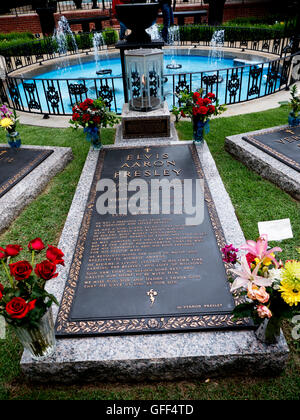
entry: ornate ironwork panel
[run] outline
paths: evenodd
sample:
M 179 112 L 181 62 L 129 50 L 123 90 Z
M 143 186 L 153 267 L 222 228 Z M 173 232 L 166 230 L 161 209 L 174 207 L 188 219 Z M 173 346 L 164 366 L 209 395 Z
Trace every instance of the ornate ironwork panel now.
M 291 59 L 289 58 L 285 58 L 287 59 L 284 59 L 281 69 L 280 87 L 288 83 L 289 75 L 291 64 Z
M 0 97 L 1 103 L 8 103 L 8 100 L 4 84 L 3 80 L 0 77 Z
M 55 88 L 52 81 L 52 85 L 48 85 L 47 89 L 45 91 L 45 96 L 47 101 L 51 107 L 53 112 L 55 113 L 59 113 L 59 109 L 60 99 L 59 93 Z
M 228 81 L 227 86 L 227 90 L 229 94 L 230 100 L 230 101 L 235 100 L 236 96 L 238 93 L 240 89 L 241 83 L 240 77 L 239 77 L 238 73 L 233 73 Z
M 107 80 L 106 79 L 104 84 L 102 80 L 101 81 L 101 86 L 99 90 L 98 91 L 98 97 L 101 97 L 104 102 L 109 110 L 111 110 L 112 103 L 113 99 L 113 92 L 109 85 Z
M 175 88 L 175 90 L 176 94 L 180 94 L 180 93 L 185 91 L 189 93 L 190 91 L 190 86 L 187 81 L 186 79 L 186 75 L 180 75 L 179 78 L 179 80 Z
M 279 52 L 279 49 L 281 41 L 280 39 L 274 39 L 273 43 L 272 52 L 276 54 L 280 53 Z
M 19 90 L 17 84 L 14 84 L 14 79 L 8 79 L 7 81 L 7 85 L 10 98 L 15 108 L 19 110 L 20 108 L 21 110 L 21 99 Z
M 6 56 L 5 59 L 5 61 L 8 73 L 9 72 L 13 70 L 12 60 L 11 57 Z
M 155 71 L 151 71 L 150 73 L 149 71 L 149 82 L 150 92 L 150 96 L 157 97 L 159 85 L 159 79 L 158 75 Z
M 206 93 L 213 91 L 213 86 L 218 83 L 218 78 L 219 78 L 217 74 L 213 74 L 211 75 L 205 75 L 202 77 L 202 81 L 205 86 L 205 89 Z
M 248 96 L 258 95 L 260 91 L 260 83 L 262 75 L 262 68 L 255 66 L 254 66 L 250 68 L 249 77 L 249 81 Z
M 276 62 L 272 64 L 266 76 L 266 93 L 269 94 L 275 91 L 276 87 L 276 85 L 279 75 L 279 69 L 277 64 Z
M 88 88 L 82 83 L 70 83 L 69 85 L 68 83 L 68 88 L 71 101 L 72 106 L 73 105 L 78 102 L 81 101 L 82 101 L 82 96 L 88 92 Z
M 18 67 L 22 67 L 23 66 L 22 57 L 18 56 L 14 58 L 15 60 L 15 65 L 18 69 Z
M 133 98 L 137 98 L 140 97 L 140 77 L 138 73 L 139 72 L 132 72 L 131 75 L 131 80 L 132 92 L 132 96 Z
M 25 82 L 23 82 L 23 86 L 25 93 L 29 110 L 41 110 L 41 107 L 38 98 L 38 94 L 37 90 L 36 85 L 35 83 Z
M 270 46 L 269 42 L 267 41 L 265 41 L 262 46 L 262 50 L 269 50 Z
M 179 79 L 177 84 L 175 87 L 175 91 L 176 95 L 180 95 L 181 92 L 190 92 L 190 85 L 187 81 L 186 79 L 186 75 L 179 75 Z M 179 105 L 181 105 L 181 101 L 179 99 L 178 101 Z

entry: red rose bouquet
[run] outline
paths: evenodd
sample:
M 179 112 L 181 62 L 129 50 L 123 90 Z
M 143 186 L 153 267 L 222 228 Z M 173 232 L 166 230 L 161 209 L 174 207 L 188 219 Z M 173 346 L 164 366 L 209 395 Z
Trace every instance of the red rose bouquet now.
M 95 100 L 88 98 L 83 102 L 77 104 L 72 108 L 73 113 L 72 118 L 69 122 L 76 128 L 83 127 L 86 134 L 87 140 L 91 142 L 94 148 L 100 149 L 102 147 L 101 140 L 100 132 L 101 127 L 113 126 L 119 121 L 119 117 L 108 109 L 105 102 L 100 98 Z
M 194 141 L 198 143 L 202 142 L 204 134 L 209 132 L 209 125 L 210 117 L 214 115 L 217 116 L 226 110 L 225 105 L 220 105 L 214 93 L 209 92 L 204 95 L 203 89 L 200 89 L 194 92 L 183 91 L 177 94 L 179 106 L 177 107 L 174 106 L 172 111 L 175 116 L 177 121 L 182 117 L 185 118 L 191 118 L 193 125 L 193 131 Z
M 39 322 L 54 302 L 58 304 L 56 298 L 45 290 L 45 285 L 47 281 L 58 276 L 57 269 L 57 265 L 64 265 L 63 254 L 61 250 L 52 246 L 48 246 L 46 253 L 46 258 L 35 265 L 35 257 L 37 253 L 41 253 L 46 247 L 39 237 L 29 242 L 28 246 L 28 250 L 31 254 L 30 261 L 24 260 L 13 262 L 12 260 L 19 255 L 22 249 L 20 245 L 9 244 L 4 248 L 0 246 L 0 261 L 8 280 L 7 285 L 0 284 L 0 313 L 6 320 L 10 324 L 16 327 L 37 327 Z
M 178 99 L 179 107 L 173 107 L 173 114 L 180 118 L 182 117 L 185 118 L 187 117 L 192 118 L 196 117 L 197 118 L 204 122 L 209 119 L 213 115 L 218 115 L 225 111 L 226 109 L 224 105 L 220 105 L 214 93 L 209 92 L 204 95 L 203 89 L 199 89 L 194 92 L 183 91 L 177 94 Z

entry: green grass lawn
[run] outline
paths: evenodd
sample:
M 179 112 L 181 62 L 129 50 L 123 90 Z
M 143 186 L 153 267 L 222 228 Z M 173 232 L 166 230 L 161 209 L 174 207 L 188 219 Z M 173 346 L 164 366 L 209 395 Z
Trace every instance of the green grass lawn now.
M 170 399 L 300 399 L 300 344 L 290 338 L 291 327 L 287 322 L 283 328 L 291 350 L 291 354 L 286 372 L 277 378 L 220 378 L 207 381 L 185 381 L 168 383 L 142 384 L 105 384 L 62 386 L 41 386 L 24 384 L 19 365 L 22 350 L 12 331 L 8 330 L 6 340 L 0 340 L 0 399 Z M 224 151 L 224 140 L 226 136 L 287 123 L 288 108 L 284 106 L 278 109 L 241 116 L 215 119 L 211 123 L 211 130 L 206 138 L 226 188 L 231 198 L 246 238 L 256 238 L 258 234 L 257 222 L 262 221 L 290 217 L 295 238 L 281 243 L 283 250 L 282 258 L 297 258 L 296 248 L 300 246 L 300 204 L 272 184 L 250 171 Z M 44 128 L 23 126 L 19 130 L 24 144 L 63 146 L 72 147 L 74 159 L 61 174 L 57 175 L 49 184 L 44 192 L 31 204 L 27 207 L 8 230 L 0 238 L 0 247 L 9 243 L 19 243 L 25 245 L 33 238 L 39 236 L 47 243 L 57 245 L 89 148 L 82 132 L 66 129 Z M 181 139 L 188 140 L 192 138 L 191 123 L 181 122 L 176 125 Z M 103 144 L 113 143 L 114 129 L 103 130 Z M 6 141 L 3 131 L 0 135 L 0 143 Z M 0 275 L 0 283 L 5 280 Z M 22 257 L 27 255 L 23 250 Z

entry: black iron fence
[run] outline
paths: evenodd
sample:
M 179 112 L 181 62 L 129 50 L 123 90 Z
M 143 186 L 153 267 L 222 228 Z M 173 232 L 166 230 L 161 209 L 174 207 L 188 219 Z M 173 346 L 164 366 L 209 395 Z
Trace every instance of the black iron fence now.
M 0 98 L 2 103 L 6 103 L 12 108 L 18 111 L 38 113 L 46 115 L 71 115 L 74 104 L 89 97 L 93 98 L 102 97 L 111 110 L 120 113 L 124 102 L 122 77 L 102 76 L 91 78 L 78 79 L 68 78 L 45 78 L 40 71 L 38 76 L 23 77 L 19 74 L 29 66 L 38 64 L 42 66 L 45 62 L 56 59 L 68 60 L 72 55 L 76 63 L 77 58 L 87 55 L 94 54 L 93 45 L 93 34 L 76 35 L 77 47 L 70 41 L 67 53 L 58 53 L 54 38 L 44 39 L 7 49 L 2 52 L 6 69 L 6 78 L 0 81 Z M 177 95 L 183 90 L 193 91 L 200 88 L 214 93 L 221 103 L 230 104 L 242 102 L 272 94 L 283 89 L 287 89 L 292 82 L 299 77 L 300 59 L 299 55 L 291 55 L 292 45 L 292 40 L 288 38 L 258 39 L 248 39 L 236 40 L 229 37 L 224 43 L 224 47 L 242 50 L 257 51 L 272 54 L 277 58 L 273 60 L 253 63 L 245 61 L 236 62 L 234 67 L 230 68 L 208 71 L 181 73 L 171 73 L 166 71 L 164 88 L 165 96 L 170 108 L 177 104 Z M 209 40 L 197 39 L 193 41 L 183 39 L 180 44 L 186 48 L 182 49 L 183 53 L 192 55 L 195 50 L 199 56 L 199 49 L 194 47 L 211 45 Z M 105 49 L 114 49 L 116 33 L 112 30 L 103 31 L 107 45 Z
M 248 28 L 196 26 L 180 27 L 180 41 L 175 41 L 178 45 L 190 47 L 210 47 L 211 43 L 211 38 L 214 31 L 225 30 L 225 35 L 224 48 L 228 48 L 261 52 L 267 53 L 282 57 L 291 53 L 293 40 L 288 37 L 280 37 L 281 33 L 276 31 L 270 31 L 261 29 L 247 31 Z M 66 53 L 60 54 L 56 40 L 52 37 L 36 40 L 22 44 L 0 49 L 0 53 L 4 58 L 6 66 L 6 71 L 8 74 L 25 67 L 35 64 L 42 64 L 46 61 L 58 58 Z M 67 38 L 68 51 L 67 55 L 81 54 L 83 53 L 88 54 L 93 51 L 93 33 L 83 33 L 75 35 L 76 44 L 71 37 Z M 102 32 L 107 49 L 113 49 L 118 38 L 117 32 L 111 28 Z
M 294 59 L 298 57 L 289 55 L 266 63 L 240 66 L 222 70 L 175 74 L 165 74 L 165 98 L 171 108 L 178 104 L 177 95 L 182 91 L 194 91 L 201 88 L 206 92 L 213 92 L 222 104 L 233 104 L 263 97 L 287 88 L 294 79 L 293 71 L 297 63 Z M 39 79 L 9 76 L 0 83 L 0 91 L 1 101 L 6 103 L 12 108 L 18 111 L 39 113 L 46 115 L 71 115 L 74 104 L 87 98 L 95 98 L 102 97 L 109 108 L 117 113 L 121 113 L 124 100 L 122 89 L 122 77 L 101 77 L 85 79 Z

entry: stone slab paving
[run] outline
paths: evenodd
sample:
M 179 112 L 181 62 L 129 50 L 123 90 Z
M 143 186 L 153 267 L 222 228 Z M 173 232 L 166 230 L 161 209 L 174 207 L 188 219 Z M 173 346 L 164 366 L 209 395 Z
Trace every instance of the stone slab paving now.
M 94 383 L 98 381 L 112 382 L 177 380 L 230 375 L 272 375 L 282 372 L 288 357 L 289 351 L 283 334 L 278 345 L 266 346 L 257 340 L 252 330 L 211 331 L 153 334 L 127 335 L 80 338 L 61 338 L 57 340 L 57 349 L 52 357 L 42 362 L 33 361 L 26 350 L 21 361 L 21 367 L 27 379 L 44 383 L 56 382 L 67 383 L 81 382 Z M 98 152 L 91 150 L 87 158 L 60 241 L 59 246 L 65 253 L 65 268 L 59 268 L 60 277 L 47 282 L 47 290 L 61 300 L 71 263 L 98 157 Z M 204 171 L 224 232 L 227 242 L 239 246 L 245 242 L 245 238 L 237 220 L 233 206 L 220 177 L 214 161 L 206 144 L 202 147 L 197 149 Z M 121 144 L 130 147 L 144 145 L 144 142 Z M 57 316 L 58 308 L 54 307 L 54 320 Z M 111 150 L 119 145 L 105 146 Z M 162 144 L 153 141 L 148 146 Z M 170 141 L 170 145 L 179 143 Z
M 53 153 L 32 171 L 19 182 L 4 195 L 0 199 L 0 232 L 2 232 L 6 229 L 28 204 L 32 202 L 46 187 L 50 180 L 57 174 L 62 171 L 73 158 L 72 149 L 65 147 L 39 146 L 31 146 L 23 145 L 21 149 L 49 150 L 53 150 Z M 7 144 L 0 144 L 0 147 L 7 147 Z

